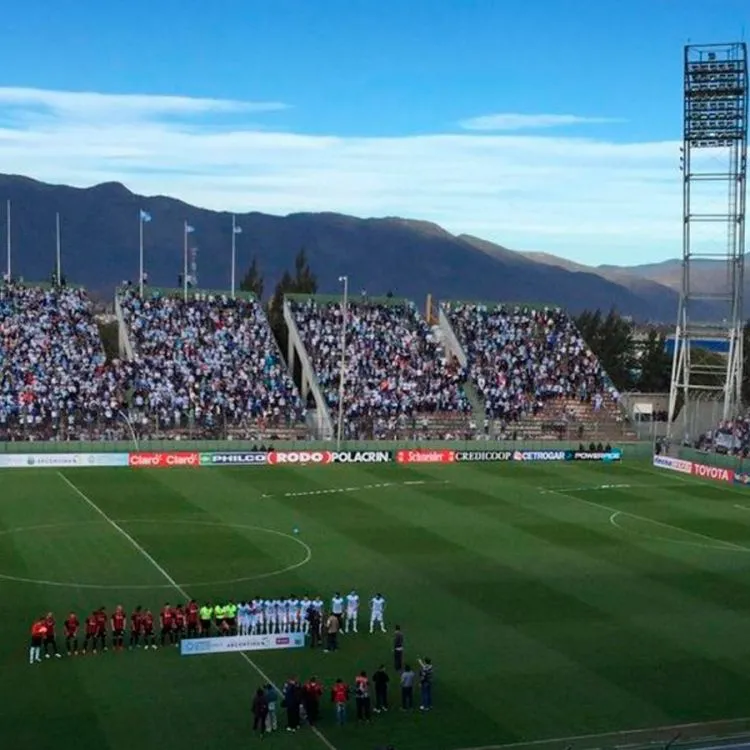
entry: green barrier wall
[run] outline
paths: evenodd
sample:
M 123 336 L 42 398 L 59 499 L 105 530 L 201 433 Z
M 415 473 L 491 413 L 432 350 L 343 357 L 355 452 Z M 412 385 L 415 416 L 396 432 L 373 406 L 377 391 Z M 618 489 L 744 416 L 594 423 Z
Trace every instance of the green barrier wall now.
M 70 453 L 152 451 L 193 451 L 208 452 L 245 451 L 257 449 L 259 441 L 226 441 L 152 440 L 140 442 L 137 447 L 132 441 L 50 442 L 10 442 L 0 443 L 0 453 Z M 407 448 L 419 448 L 469 450 L 577 450 L 580 446 L 578 441 L 560 442 L 525 442 L 503 441 L 457 441 L 346 441 L 341 443 L 340 450 L 395 450 Z M 336 450 L 335 443 L 320 441 L 263 441 L 264 446 L 280 450 Z M 648 442 L 613 443 L 610 447 L 622 449 L 624 458 L 648 458 L 651 454 L 652 444 Z M 584 444 L 587 451 L 589 444 Z

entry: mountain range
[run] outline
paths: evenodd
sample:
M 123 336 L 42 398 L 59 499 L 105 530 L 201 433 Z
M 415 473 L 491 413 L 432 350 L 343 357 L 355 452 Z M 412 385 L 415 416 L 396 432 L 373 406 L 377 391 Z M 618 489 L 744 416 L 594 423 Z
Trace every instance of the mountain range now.
M 421 305 L 428 293 L 439 299 L 481 300 L 556 304 L 576 313 L 587 308 L 615 309 L 640 321 L 674 322 L 679 296 L 680 261 L 636 267 L 583 266 L 549 254 L 516 252 L 474 236 L 452 234 L 433 223 L 399 218 L 359 218 L 333 213 L 298 213 L 280 217 L 254 212 L 235 215 L 243 233 L 236 235 L 238 281 L 256 256 L 264 281 L 268 294 L 286 269 L 291 269 L 295 255 L 304 247 L 322 292 L 338 292 L 340 275 L 348 275 L 352 290 L 407 297 Z M 60 214 L 62 268 L 67 280 L 109 297 L 116 283 L 137 279 L 140 211 L 146 211 L 153 219 L 144 226 L 144 251 L 151 284 L 175 287 L 183 265 L 184 222 L 193 227 L 189 245 L 197 247 L 199 287 L 214 289 L 229 289 L 232 224 L 231 214 L 199 208 L 166 196 L 138 196 L 120 183 L 104 183 L 88 188 L 54 185 L 17 175 L 0 175 L 0 200 L 11 200 L 13 275 L 35 281 L 49 279 L 55 265 L 56 213 Z M 721 313 L 709 301 L 696 306 L 694 313 L 712 319 Z M 0 216 L 0 232 L 5 235 L 6 216 Z M 704 274 L 710 286 L 713 267 Z

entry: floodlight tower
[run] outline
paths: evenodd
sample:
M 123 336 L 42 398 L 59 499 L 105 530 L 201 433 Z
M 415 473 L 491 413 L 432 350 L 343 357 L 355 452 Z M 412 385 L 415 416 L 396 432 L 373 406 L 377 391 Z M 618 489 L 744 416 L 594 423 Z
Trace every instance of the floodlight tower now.
M 669 404 L 669 429 L 671 435 L 679 394 L 683 399 L 683 412 L 687 417 L 699 401 L 711 398 L 720 402 L 723 419 L 733 417 L 740 404 L 743 358 L 742 350 L 747 138 L 748 132 L 748 81 L 747 50 L 745 42 L 710 45 L 687 45 L 684 51 L 684 118 L 681 163 L 683 186 L 683 238 L 682 283 L 675 337 Z M 712 342 L 726 352 L 726 361 L 695 355 L 702 342 Z

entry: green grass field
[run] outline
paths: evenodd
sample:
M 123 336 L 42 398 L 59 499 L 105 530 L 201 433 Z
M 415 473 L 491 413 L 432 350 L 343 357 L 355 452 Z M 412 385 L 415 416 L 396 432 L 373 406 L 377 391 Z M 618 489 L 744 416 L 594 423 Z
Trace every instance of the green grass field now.
M 155 609 L 180 597 L 158 567 L 195 598 L 285 596 L 290 592 L 324 595 L 356 587 L 364 598 L 381 589 L 388 600 L 387 625 L 401 624 L 406 634 L 407 660 L 430 655 L 436 665 L 435 710 L 427 715 L 390 712 L 369 726 L 337 728 L 326 700 L 320 737 L 307 730 L 266 740 L 272 747 L 371 750 L 390 741 L 399 750 L 455 750 L 750 716 L 750 494 L 743 490 L 654 471 L 644 463 L 608 464 L 471 464 L 446 467 L 356 466 L 163 470 L 93 469 L 4 471 L 0 499 L 0 666 L 0 735 L 5 746 L 20 750 L 222 748 L 252 744 L 250 704 L 262 670 L 280 685 L 290 674 L 319 676 L 325 683 L 391 662 L 391 635 L 344 636 L 340 652 L 288 651 L 181 658 L 175 648 L 27 663 L 28 630 L 33 617 L 52 609 L 60 622 L 71 607 L 81 615 L 98 606 L 147 604 Z M 143 548 L 138 549 L 107 520 L 113 520 Z

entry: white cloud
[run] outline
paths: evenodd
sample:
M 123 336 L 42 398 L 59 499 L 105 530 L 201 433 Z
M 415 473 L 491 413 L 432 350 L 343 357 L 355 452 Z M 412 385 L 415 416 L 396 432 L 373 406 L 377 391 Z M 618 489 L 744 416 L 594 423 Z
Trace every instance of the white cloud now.
M 171 195 L 203 207 L 241 212 L 255 210 L 281 214 L 299 211 L 337 211 L 362 216 L 397 215 L 436 221 L 454 233 L 472 233 L 514 248 L 558 253 L 583 262 L 641 262 L 679 255 L 681 237 L 681 191 L 678 142 L 617 143 L 599 139 L 480 133 L 442 134 L 389 138 L 317 136 L 270 130 L 241 119 L 281 105 L 184 98 L 107 95 L 0 89 L 0 164 L 3 171 L 80 187 L 117 179 L 138 193 Z M 212 115 L 236 114 L 232 129 L 211 127 Z M 726 199 L 718 193 L 705 198 L 719 206 Z M 35 118 L 43 107 L 45 118 Z M 204 117 L 197 126 L 194 115 Z
M 88 92 L 70 92 L 25 88 L 0 87 L 0 109 L 22 118 L 33 119 L 37 116 L 72 119 L 78 121 L 110 120 L 115 116 L 127 121 L 160 119 L 165 117 L 232 114 L 266 112 L 286 109 L 288 105 L 278 102 L 247 102 L 234 100 L 177 96 L 158 96 L 137 94 L 123 95 Z
M 623 121 L 615 118 L 595 117 L 588 117 L 566 114 L 537 114 L 499 113 L 474 117 L 464 120 L 459 123 L 463 129 L 475 131 L 521 131 L 590 124 L 609 124 Z

